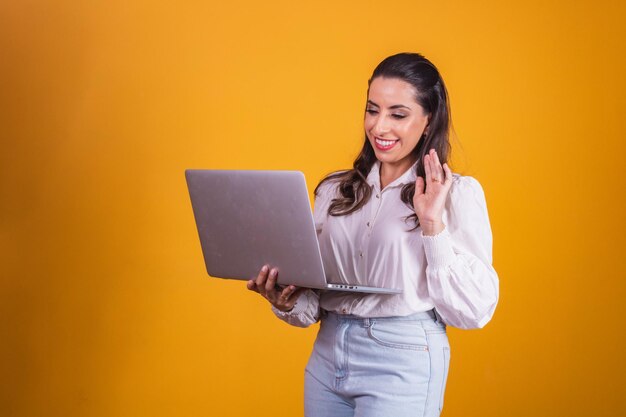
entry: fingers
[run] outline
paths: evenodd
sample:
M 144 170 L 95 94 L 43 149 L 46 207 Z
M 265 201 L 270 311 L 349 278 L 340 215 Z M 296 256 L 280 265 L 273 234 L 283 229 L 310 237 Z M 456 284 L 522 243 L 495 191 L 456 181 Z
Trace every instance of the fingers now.
M 277 301 L 280 291 L 277 290 L 277 280 L 278 272 L 277 268 L 270 269 L 268 265 L 264 265 L 255 280 L 250 280 L 247 285 L 248 289 L 252 290 L 257 292 L 273 304 Z
M 431 149 L 429 153 L 424 156 L 424 166 L 425 170 L 426 184 L 429 185 L 436 183 L 440 183 L 443 184 L 445 180 L 452 177 L 447 175 L 450 170 L 446 168 L 444 169 L 441 164 L 437 153 L 435 149 Z
M 443 170 L 440 162 L 438 156 L 437 152 L 433 149 L 431 149 L 430 153 L 431 159 L 432 177 L 433 181 L 442 182 L 443 182 Z
M 255 280 L 252 279 L 247 282 L 247 286 L 248 290 L 250 290 L 258 293 L 258 291 L 256 287 L 256 283 Z
M 425 184 L 424 179 L 420 176 L 418 176 L 416 181 L 415 188 L 415 195 L 419 195 L 423 194 L 425 190 L 424 191 Z
M 430 159 L 430 154 L 426 154 L 424 157 L 424 164 L 426 183 L 428 184 L 431 182 L 432 178 L 432 169 Z
M 274 304 L 277 308 L 283 311 L 288 311 L 293 309 L 300 295 L 307 288 L 298 288 L 292 285 L 291 285 L 284 289 L 279 298 L 278 302 Z
M 265 285 L 267 279 L 269 267 L 268 265 L 264 265 L 260 271 L 255 281 L 256 289 L 258 293 L 265 297 L 266 296 Z
M 269 276 L 266 281 L 264 289 L 268 299 L 273 302 L 276 298 L 277 293 L 276 289 L 277 275 L 277 269 L 273 267 L 270 271 Z
M 270 269 L 268 265 L 264 265 L 255 279 L 252 279 L 247 282 L 247 288 L 260 294 L 279 310 L 288 311 L 293 308 L 301 292 L 307 288 L 300 288 L 290 285 L 282 289 L 277 286 L 278 272 L 277 268 Z
M 296 287 L 292 285 L 291 285 L 282 290 L 280 297 L 283 300 L 288 300 L 296 291 Z

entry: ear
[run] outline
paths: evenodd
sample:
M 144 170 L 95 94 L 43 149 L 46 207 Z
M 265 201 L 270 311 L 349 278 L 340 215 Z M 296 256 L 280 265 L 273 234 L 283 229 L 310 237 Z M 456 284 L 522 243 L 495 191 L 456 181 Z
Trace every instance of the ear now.
M 432 113 L 429 113 L 427 116 L 427 120 L 425 128 L 423 134 L 428 134 L 429 126 L 429 125 L 431 118 Z

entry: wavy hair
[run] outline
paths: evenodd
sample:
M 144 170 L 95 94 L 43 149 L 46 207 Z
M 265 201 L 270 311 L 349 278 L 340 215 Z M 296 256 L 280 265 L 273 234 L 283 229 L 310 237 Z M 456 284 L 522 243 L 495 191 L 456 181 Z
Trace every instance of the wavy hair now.
M 415 170 L 417 175 L 425 178 L 423 159 L 430 149 L 435 149 L 442 164 L 448 161 L 451 149 L 449 140 L 450 120 L 450 110 L 447 91 L 444 82 L 435 66 L 419 53 L 399 53 L 383 60 L 374 70 L 368 82 L 368 91 L 373 80 L 379 77 L 402 80 L 413 86 L 416 92 L 415 100 L 430 117 L 428 135 L 424 133 L 411 153 L 416 161 Z M 353 169 L 331 173 L 321 180 L 314 192 L 316 197 L 322 184 L 328 181 L 338 182 L 339 197 L 332 200 L 327 213 L 333 216 L 344 216 L 359 210 L 371 197 L 371 189 L 366 179 L 377 159 L 366 134 L 363 146 L 353 165 Z M 415 183 L 404 184 L 401 193 L 401 201 L 413 210 L 413 198 L 415 191 Z M 417 228 L 420 221 L 414 213 L 406 219 L 413 219 Z

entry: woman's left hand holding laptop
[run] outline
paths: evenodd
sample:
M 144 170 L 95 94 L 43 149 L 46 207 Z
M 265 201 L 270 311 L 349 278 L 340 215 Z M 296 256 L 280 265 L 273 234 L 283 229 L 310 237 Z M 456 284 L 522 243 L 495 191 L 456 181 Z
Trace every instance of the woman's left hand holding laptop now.
M 290 285 L 283 288 L 277 285 L 278 271 L 275 267 L 270 270 L 269 265 L 264 265 L 261 269 L 256 279 L 252 279 L 247 282 L 247 288 L 258 293 L 270 302 L 278 310 L 285 312 L 292 310 L 301 292 L 307 288 L 297 288 L 296 286 Z

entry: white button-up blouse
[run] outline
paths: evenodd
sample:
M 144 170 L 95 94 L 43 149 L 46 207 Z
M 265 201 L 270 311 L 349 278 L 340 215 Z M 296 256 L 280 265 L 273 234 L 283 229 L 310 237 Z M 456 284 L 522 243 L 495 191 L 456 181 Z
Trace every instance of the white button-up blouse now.
M 420 228 L 414 229 L 414 221 L 406 218 L 414 213 L 399 197 L 403 185 L 416 180 L 415 165 L 381 191 L 380 186 L 380 163 L 376 161 L 366 179 L 372 189 L 371 197 L 360 210 L 345 216 L 329 216 L 328 210 L 331 200 L 339 195 L 337 188 L 338 182 L 328 181 L 321 186 L 315 200 L 314 217 L 325 271 L 329 282 L 391 287 L 404 289 L 401 294 L 391 295 L 309 290 L 302 293 L 291 311 L 287 313 L 272 308 L 278 317 L 295 326 L 305 327 L 319 321 L 321 309 L 339 314 L 348 314 L 364 317 L 403 316 L 434 309 L 447 324 L 460 328 L 481 328 L 490 320 L 497 304 L 499 291 L 498 276 L 492 265 L 492 237 L 484 193 L 478 181 L 471 177 L 453 174 L 453 183 L 446 202 L 443 217 L 445 229 L 435 236 L 424 236 Z

